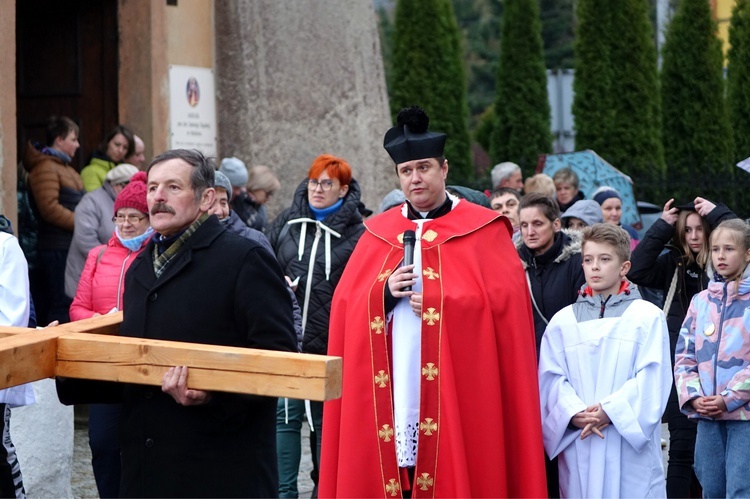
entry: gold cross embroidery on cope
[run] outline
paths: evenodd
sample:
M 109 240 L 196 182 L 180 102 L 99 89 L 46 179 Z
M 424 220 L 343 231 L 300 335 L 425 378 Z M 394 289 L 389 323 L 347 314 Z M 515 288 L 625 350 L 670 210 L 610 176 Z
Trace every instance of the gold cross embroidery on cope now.
M 424 431 L 425 435 L 430 436 L 437 430 L 437 423 L 431 418 L 425 418 L 425 422 L 420 422 L 420 431 Z
M 441 314 L 436 313 L 436 309 L 432 307 L 427 309 L 427 312 L 424 312 L 422 317 L 427 323 L 427 324 L 431 326 L 435 324 L 435 322 L 439 320 Z
M 425 367 L 423 367 L 421 371 L 423 376 L 425 376 L 428 381 L 434 380 L 438 373 L 438 370 L 434 363 L 427 363 Z
M 384 323 L 381 317 L 380 316 L 376 316 L 370 325 L 372 330 L 377 334 L 381 334 L 383 330 Z
M 428 277 L 427 278 L 430 280 L 435 280 L 439 278 L 439 274 L 432 269 L 434 268 L 428 267 L 424 270 L 423 271 L 423 275 Z
M 388 424 L 384 424 L 380 430 L 378 432 L 379 437 L 383 439 L 385 443 L 386 442 L 390 442 L 391 438 L 394 434 L 394 430 Z
M 401 485 L 397 484 L 395 479 L 391 478 L 387 484 L 385 486 L 386 492 L 390 494 L 392 496 L 397 496 Z
M 385 371 L 384 370 L 380 370 L 374 379 L 376 384 L 381 388 L 385 388 L 389 380 L 389 375 L 385 373 Z
M 379 282 L 383 282 L 385 279 L 389 277 L 389 276 L 392 272 L 393 271 L 389 269 L 378 275 L 377 279 Z
M 416 481 L 418 485 L 422 491 L 427 491 L 429 487 L 433 485 L 434 481 L 432 477 L 430 477 L 429 473 L 422 473 L 420 477 L 418 477 Z

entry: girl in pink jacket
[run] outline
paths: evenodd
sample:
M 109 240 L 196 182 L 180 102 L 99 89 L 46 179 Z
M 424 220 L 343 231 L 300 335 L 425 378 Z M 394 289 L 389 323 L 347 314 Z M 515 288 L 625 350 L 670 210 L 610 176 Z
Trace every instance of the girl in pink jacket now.
M 74 321 L 105 314 L 114 311 L 122 310 L 122 299 L 124 288 L 124 276 L 131 263 L 149 241 L 153 233 L 149 223 L 148 207 L 146 201 L 146 174 L 139 171 L 117 197 L 114 206 L 115 231 L 106 245 L 97 246 L 89 252 L 70 311 L 70 318 Z
M 750 458 L 750 338 L 750 227 L 739 218 L 722 222 L 712 233 L 710 240 L 711 264 L 715 274 L 707 289 L 694 296 L 682 327 L 677 345 L 674 375 L 681 409 L 689 417 L 698 420 L 694 467 L 705 497 L 750 497 L 750 482 L 747 478 L 747 464 Z

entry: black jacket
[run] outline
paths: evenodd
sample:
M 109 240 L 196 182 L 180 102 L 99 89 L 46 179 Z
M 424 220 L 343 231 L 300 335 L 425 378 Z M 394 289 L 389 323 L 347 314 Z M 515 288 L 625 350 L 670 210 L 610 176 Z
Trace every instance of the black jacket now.
M 277 258 L 285 274 L 292 280 L 299 279 L 295 294 L 305 317 L 305 297 L 312 250 L 315 243 L 315 236 L 320 224 L 339 234 L 341 237 L 330 236 L 330 274 L 326 277 L 325 229 L 321 227 L 315 254 L 312 258 L 313 269 L 302 349 L 305 353 L 327 354 L 329 317 L 333 294 L 351 254 L 364 230 L 362 218 L 358 210 L 361 192 L 358 184 L 353 178 L 341 208 L 318 224 L 309 206 L 306 181 L 301 182 L 296 191 L 291 206 L 276 218 L 267 232 L 268 238 L 276 253 Z M 305 226 L 305 239 L 301 260 L 298 252 L 300 247 L 302 231 Z M 306 221 L 289 224 L 287 222 L 304 218 Z
M 666 317 L 670 335 L 671 357 L 674 362 L 675 348 L 681 326 L 693 295 L 701 290 L 706 289 L 709 279 L 707 272 L 695 263 L 685 269 L 685 261 L 681 248 L 674 243 L 675 227 L 660 218 L 655 221 L 633 252 L 631 258 L 631 268 L 627 276 L 630 281 L 638 285 L 662 289 L 665 300 L 677 267 L 684 270 L 677 272 L 677 285 L 674 297 Z M 712 230 L 724 220 L 738 217 L 724 205 L 720 204 L 705 217 Z
M 182 407 L 158 387 L 128 384 L 111 384 L 106 388 L 98 382 L 101 397 L 91 401 L 122 400 L 123 406 L 120 427 L 122 466 L 120 497 L 272 497 L 278 495 L 278 485 L 275 431 L 276 398 L 214 392 L 208 405 Z M 296 352 L 291 302 L 278 262 L 258 244 L 226 231 L 212 215 L 193 233 L 157 280 L 153 268 L 153 242 L 138 256 L 127 272 L 124 299 L 124 318 L 119 333 L 125 336 Z M 71 403 L 70 391 L 81 380 L 66 380 L 57 385 L 61 400 Z
M 539 314 L 540 311 L 544 317 L 548 321 L 560 310 L 576 301 L 579 290 L 585 281 L 582 265 L 580 233 L 573 231 L 560 231 L 555 236 L 555 240 L 551 248 L 541 255 L 537 256 L 519 239 L 517 246 L 518 252 L 525 270 L 531 282 L 531 291 L 539 311 L 532 304 L 537 350 L 538 357 L 541 340 L 547 324 Z

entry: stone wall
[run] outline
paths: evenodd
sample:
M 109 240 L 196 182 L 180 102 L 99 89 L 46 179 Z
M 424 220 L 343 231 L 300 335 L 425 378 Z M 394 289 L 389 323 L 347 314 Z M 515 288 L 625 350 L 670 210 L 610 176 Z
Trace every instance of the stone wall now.
M 383 196 L 398 185 L 393 165 L 382 146 L 383 136 L 391 123 L 375 12 L 371 0 L 227 0 L 215 3 L 217 106 L 219 134 L 218 157 L 237 156 L 248 165 L 265 164 L 272 168 L 280 178 L 282 186 L 268 205 L 270 219 L 289 204 L 294 191 L 306 174 L 313 159 L 324 152 L 339 156 L 349 161 L 363 192 L 363 200 L 370 209 L 376 210 Z

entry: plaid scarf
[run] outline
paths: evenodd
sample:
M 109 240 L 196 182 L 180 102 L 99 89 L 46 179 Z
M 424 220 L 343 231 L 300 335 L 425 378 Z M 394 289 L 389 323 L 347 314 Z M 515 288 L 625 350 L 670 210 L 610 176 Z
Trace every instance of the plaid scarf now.
M 160 255 L 156 244 L 153 251 L 154 265 L 154 270 L 157 280 L 161 275 L 168 264 L 184 245 L 187 240 L 202 224 L 209 217 L 209 213 L 205 212 L 185 230 L 185 232 Z

